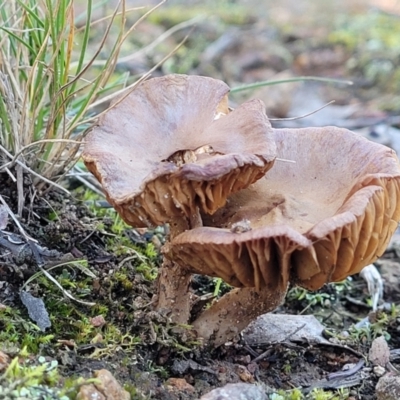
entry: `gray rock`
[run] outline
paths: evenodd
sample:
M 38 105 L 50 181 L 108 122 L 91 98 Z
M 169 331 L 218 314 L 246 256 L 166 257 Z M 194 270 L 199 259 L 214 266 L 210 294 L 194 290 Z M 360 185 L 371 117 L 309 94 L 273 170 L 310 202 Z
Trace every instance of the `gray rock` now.
M 400 399 L 400 376 L 391 374 L 387 374 L 379 379 L 376 389 L 377 400 L 396 400 Z
M 386 340 L 383 336 L 381 336 L 373 340 L 371 347 L 369 351 L 368 359 L 374 366 L 378 366 L 385 367 L 390 360 L 390 350 Z
M 243 383 L 237 383 L 235 384 L 228 384 L 224 387 L 215 389 L 200 398 L 200 400 L 259 400 L 267 400 L 268 398 L 264 392 L 259 386 L 251 384 Z

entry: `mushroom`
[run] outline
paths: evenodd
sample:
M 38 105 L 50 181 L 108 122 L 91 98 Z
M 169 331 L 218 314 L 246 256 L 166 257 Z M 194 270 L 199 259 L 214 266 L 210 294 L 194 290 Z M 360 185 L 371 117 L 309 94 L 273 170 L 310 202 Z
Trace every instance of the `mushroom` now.
M 213 215 L 204 217 L 203 226 L 182 233 L 174 238 L 167 249 L 166 255 L 192 272 L 221 277 L 230 284 L 242 289 L 234 289 L 198 317 L 193 324 L 199 335 L 207 340 L 213 338 L 216 345 L 223 343 L 246 327 L 257 315 L 273 309 L 277 305 L 275 300 L 283 297 L 290 281 L 313 291 L 327 282 L 338 281 L 356 273 L 382 255 L 400 220 L 400 166 L 394 151 L 386 147 L 369 141 L 347 130 L 331 127 L 324 128 L 276 129 L 273 134 L 279 157 L 293 162 L 278 162 L 264 177 L 249 187 L 229 197 L 227 203 Z M 236 230 L 239 225 L 247 229 Z
M 224 205 L 228 196 L 247 187 L 262 177 L 273 165 L 275 158 L 275 144 L 272 139 L 272 129 L 265 114 L 263 103 L 257 100 L 247 102 L 231 112 L 228 106 L 229 87 L 223 82 L 205 77 L 177 75 L 151 79 L 139 85 L 132 93 L 115 103 L 100 119 L 98 123 L 87 136 L 83 157 L 85 164 L 101 183 L 108 200 L 128 224 L 137 227 L 153 226 L 170 223 L 171 239 L 183 231 L 202 225 L 200 213 L 211 214 Z M 158 308 L 172 311 L 176 322 L 187 322 L 190 308 L 190 295 L 188 290 L 190 275 L 186 269 L 167 261 L 160 270 Z

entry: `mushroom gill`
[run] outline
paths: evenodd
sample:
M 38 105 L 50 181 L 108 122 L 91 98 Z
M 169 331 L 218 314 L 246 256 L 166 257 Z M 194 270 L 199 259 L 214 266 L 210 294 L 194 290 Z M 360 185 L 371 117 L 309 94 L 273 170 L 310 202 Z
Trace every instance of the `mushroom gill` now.
M 302 286 L 311 289 L 317 289 L 327 282 L 340 280 L 359 271 L 382 255 L 400 219 L 400 171 L 398 159 L 391 149 L 369 141 L 345 129 L 326 127 L 322 128 L 288 129 L 275 129 L 273 135 L 279 157 L 294 162 L 276 162 L 274 167 L 261 179 L 248 188 L 229 197 L 226 205 L 211 216 L 204 216 L 203 226 L 180 234 L 172 242 L 166 255 L 193 272 L 221 277 L 229 283 L 238 287 L 268 288 L 279 284 L 284 286 L 290 279 Z M 242 224 L 246 228 L 237 230 Z

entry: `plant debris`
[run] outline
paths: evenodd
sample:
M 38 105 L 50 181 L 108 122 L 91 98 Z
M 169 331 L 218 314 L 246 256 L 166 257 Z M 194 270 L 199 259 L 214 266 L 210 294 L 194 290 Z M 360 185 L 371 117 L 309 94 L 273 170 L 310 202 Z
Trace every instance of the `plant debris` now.
M 29 316 L 33 321 L 35 321 L 39 328 L 43 331 L 51 327 L 51 322 L 43 300 L 41 298 L 37 298 L 32 295 L 28 292 L 24 291 L 20 291 L 20 298 L 22 302 L 28 310 Z

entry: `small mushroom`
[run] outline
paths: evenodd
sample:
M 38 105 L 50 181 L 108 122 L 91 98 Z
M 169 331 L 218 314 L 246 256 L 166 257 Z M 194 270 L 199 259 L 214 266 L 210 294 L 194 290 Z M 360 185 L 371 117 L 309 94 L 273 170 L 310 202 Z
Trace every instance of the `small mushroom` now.
M 262 177 L 273 165 L 275 158 L 275 142 L 271 140 L 272 128 L 265 114 L 263 102 L 256 100 L 247 102 L 232 111 L 228 107 L 229 86 L 218 80 L 198 76 L 171 75 L 163 77 L 151 79 L 138 86 L 133 92 L 110 108 L 87 136 L 83 157 L 85 164 L 101 183 L 108 200 L 128 224 L 139 228 L 170 223 L 171 238 L 188 229 L 203 225 L 199 213 L 211 214 L 224 205 L 228 196 L 247 187 Z M 188 288 L 190 281 L 190 272 L 166 260 L 159 274 L 159 291 L 158 308 L 171 311 L 176 322 L 187 322 L 190 309 L 190 294 Z
M 231 194 L 247 187 L 261 177 L 273 164 L 275 157 L 275 143 L 269 139 L 272 129 L 266 117 L 262 102 L 257 100 L 247 102 L 230 113 L 227 102 L 228 86 L 223 82 L 205 77 L 177 75 L 169 75 L 164 77 L 151 79 L 138 86 L 134 91 L 104 114 L 97 125 L 87 136 L 83 158 L 87 167 L 100 181 L 109 201 L 127 223 L 137 227 L 160 225 L 175 219 L 190 218 L 197 213 L 198 208 L 205 213 L 212 213 L 225 204 L 226 198 Z
M 244 290 L 243 296 L 247 298 L 249 291 L 275 293 L 278 298 L 280 293 L 285 292 L 290 280 L 308 289 L 319 289 L 325 282 L 338 281 L 356 273 L 382 255 L 400 220 L 400 172 L 399 163 L 394 151 L 384 146 L 371 142 L 347 130 L 331 127 L 317 128 L 274 130 L 274 137 L 279 157 L 294 162 L 279 162 L 261 179 L 248 188 L 229 197 L 226 205 L 213 215 L 203 218 L 204 226 L 184 232 L 173 239 L 167 255 L 193 272 L 221 277 L 233 286 L 256 289 L 236 289 L 237 304 L 241 299 L 240 290 Z M 232 307 L 228 316 L 225 311 L 217 317 L 216 309 L 210 308 L 193 323 L 201 336 L 208 338 L 215 334 L 220 344 L 228 338 L 233 325 L 240 331 L 251 321 L 245 315 L 254 316 L 254 312 L 246 313 L 247 307 L 254 309 L 255 305 L 242 302 L 242 307 Z M 232 230 L 239 222 L 246 220 L 252 229 L 241 233 Z M 264 313 L 269 306 L 260 302 L 260 308 Z M 209 322 L 212 315 L 214 325 Z M 225 300 L 225 309 L 229 308 Z

